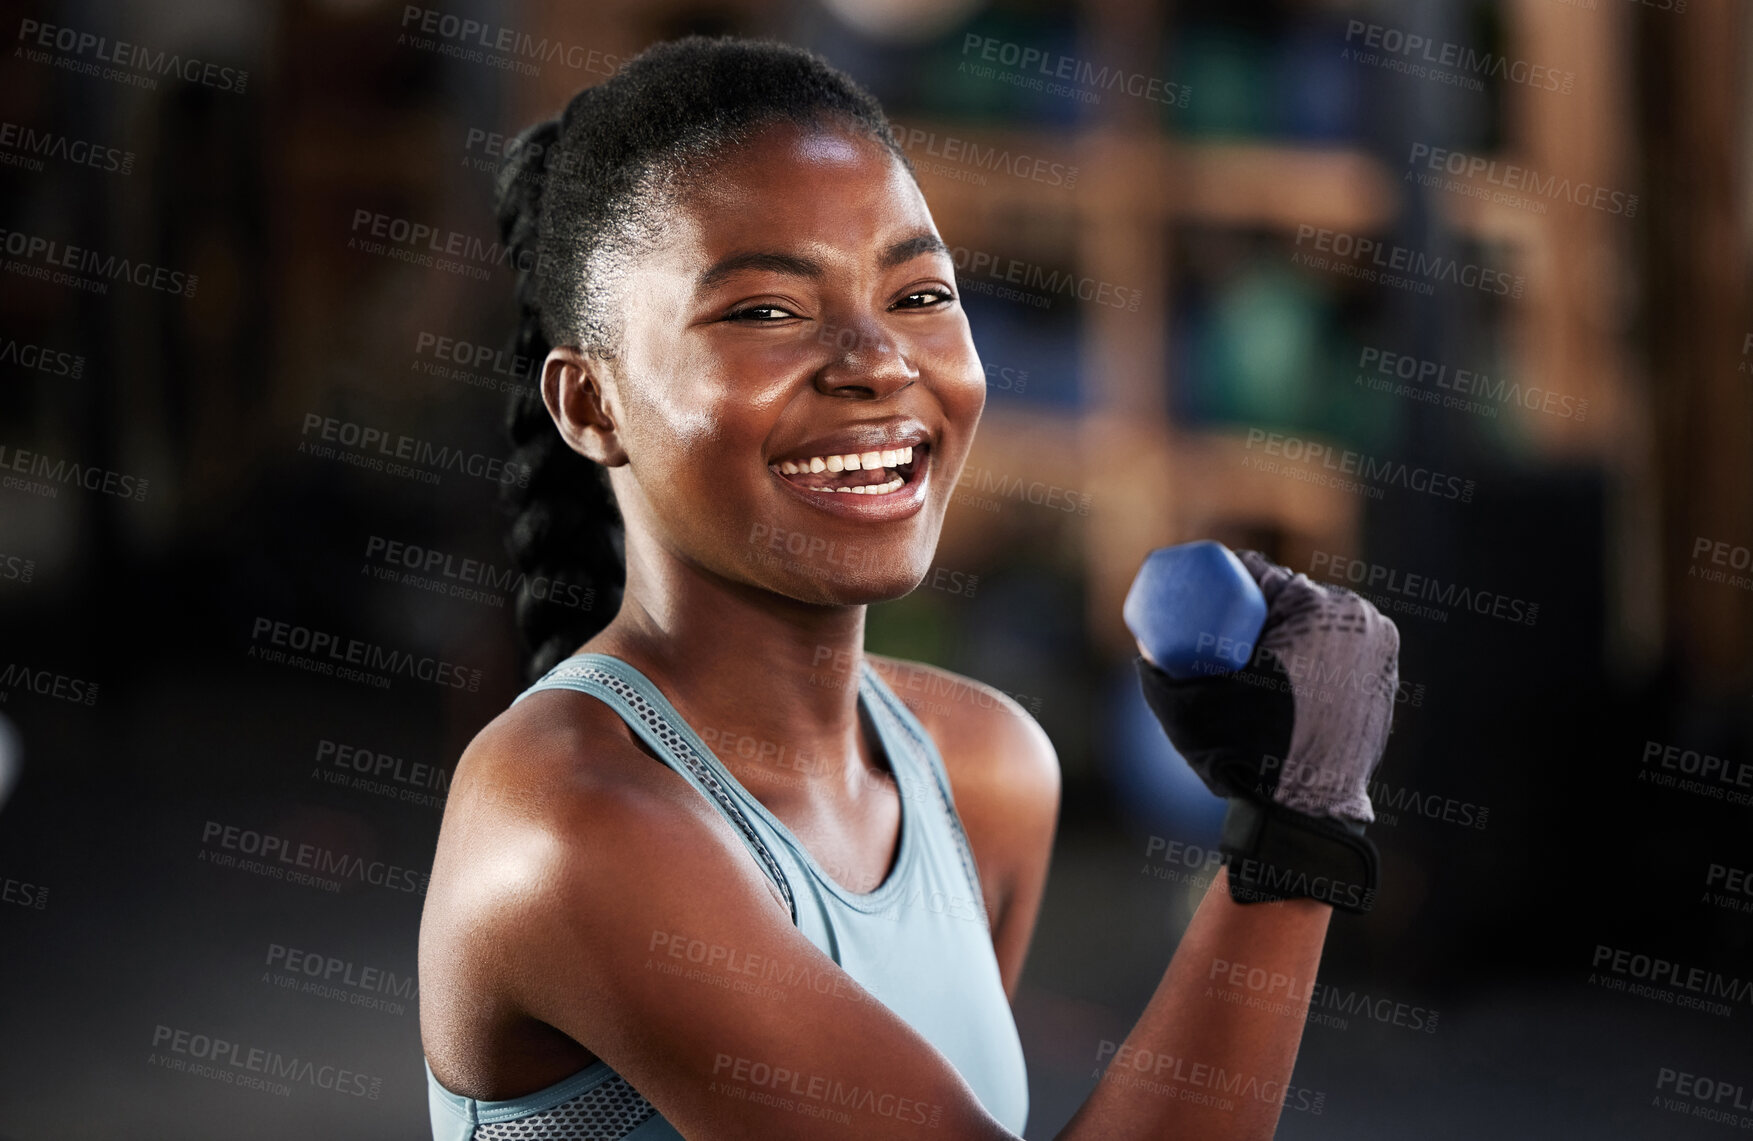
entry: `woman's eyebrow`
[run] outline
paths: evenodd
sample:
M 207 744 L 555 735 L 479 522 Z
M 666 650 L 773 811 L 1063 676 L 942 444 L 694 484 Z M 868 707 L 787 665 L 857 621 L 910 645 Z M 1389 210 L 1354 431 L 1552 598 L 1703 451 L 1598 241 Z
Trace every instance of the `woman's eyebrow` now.
M 804 257 L 772 251 L 745 251 L 727 255 L 702 272 L 696 284 L 696 291 L 705 290 L 734 274 L 749 269 L 762 269 L 777 273 L 817 280 L 826 275 L 821 263 Z M 939 236 L 928 231 L 922 231 L 894 243 L 884 249 L 878 259 L 878 266 L 886 270 L 926 253 L 942 253 L 947 256 L 951 253 Z
M 878 263 L 881 268 L 891 268 L 926 253 L 940 253 L 951 257 L 950 251 L 938 235 L 929 231 L 921 231 L 889 246 L 880 257 Z

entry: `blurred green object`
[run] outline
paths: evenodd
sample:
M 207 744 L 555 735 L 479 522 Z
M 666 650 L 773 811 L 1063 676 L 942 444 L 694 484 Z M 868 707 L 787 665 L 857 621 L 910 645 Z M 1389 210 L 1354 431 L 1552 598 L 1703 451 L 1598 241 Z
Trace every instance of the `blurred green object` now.
M 1291 273 L 1277 267 L 1255 264 L 1241 271 L 1224 286 L 1212 309 L 1207 335 L 1200 339 L 1198 370 L 1203 379 L 1200 402 L 1206 416 L 1255 424 L 1305 425 L 1313 408 L 1317 378 L 1324 372 L 1325 354 L 1322 349 L 1326 316 L 1323 298 Z
M 1017 81 L 1040 81 L 1039 60 L 1078 56 L 1075 23 L 1063 10 L 1012 5 L 993 5 L 982 9 L 930 44 L 916 49 L 911 101 L 904 104 L 906 113 L 1012 126 L 1048 122 L 1075 122 L 1080 103 L 1059 96 L 1043 94 Z M 1032 66 L 1024 66 L 1019 55 L 1025 50 L 1039 53 Z
M 866 613 L 866 648 L 872 652 L 908 659 L 932 662 L 949 661 L 953 647 L 959 640 L 960 625 L 945 595 L 922 585 L 910 594 L 896 600 L 871 606 Z
M 1271 54 L 1259 39 L 1224 28 L 1188 30 L 1165 61 L 1165 77 L 1190 89 L 1186 107 L 1164 105 L 1162 122 L 1186 135 L 1207 138 L 1258 138 L 1270 133 L 1272 125 L 1274 85 Z
M 1372 452 L 1393 451 L 1397 446 L 1402 425 L 1409 410 L 1407 398 L 1387 394 L 1370 388 L 1367 383 L 1368 371 L 1359 365 L 1363 346 L 1351 336 L 1333 338 L 1322 367 L 1323 383 L 1320 408 L 1314 414 L 1315 421 L 1327 434 L 1349 446 Z
M 965 54 L 961 38 L 945 38 L 929 51 L 921 52 L 920 76 L 913 88 L 918 103 L 910 109 L 920 114 L 975 122 L 1008 120 L 1011 116 L 1013 89 L 977 74 L 978 57 Z M 982 21 L 969 30 L 968 34 L 993 35 Z

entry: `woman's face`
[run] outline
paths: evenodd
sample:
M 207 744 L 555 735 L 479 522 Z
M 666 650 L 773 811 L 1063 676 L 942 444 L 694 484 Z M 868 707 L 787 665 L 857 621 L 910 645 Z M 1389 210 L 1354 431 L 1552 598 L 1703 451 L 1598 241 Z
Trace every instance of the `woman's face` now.
M 673 210 L 658 244 L 634 260 L 624 282 L 622 351 L 600 373 L 614 436 L 627 462 L 611 471 L 633 549 L 643 534 L 676 557 L 710 572 L 809 602 L 849 605 L 896 597 L 914 588 L 929 569 L 944 516 L 985 402 L 984 375 L 955 286 L 954 268 L 916 184 L 885 148 L 851 133 L 777 125 L 723 155 Z

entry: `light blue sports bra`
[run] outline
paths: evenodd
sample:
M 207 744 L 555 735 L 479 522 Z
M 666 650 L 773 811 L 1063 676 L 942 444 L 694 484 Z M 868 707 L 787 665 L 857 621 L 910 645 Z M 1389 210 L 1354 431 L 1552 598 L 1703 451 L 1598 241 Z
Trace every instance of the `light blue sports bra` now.
M 568 688 L 595 696 L 619 714 L 665 763 L 697 789 L 735 829 L 752 856 L 784 896 L 799 930 L 845 971 L 947 1056 L 995 1119 L 1020 1136 L 1027 1118 L 1028 1096 L 1024 1057 L 994 952 L 975 864 L 958 816 L 942 759 L 921 724 L 866 662 L 859 681 L 859 706 L 875 729 L 899 790 L 901 809 L 899 851 L 889 877 L 871 893 L 852 893 L 831 880 L 787 827 L 741 786 L 648 678 L 626 663 L 608 655 L 579 654 L 561 663 L 516 700 L 543 689 Z M 518 1099 L 482 1101 L 446 1090 L 426 1067 L 434 1141 L 680 1141 L 682 1135 L 606 1063 L 599 1061 L 569 1078 Z M 761 977 L 757 984 L 782 992 L 789 987 L 833 985 L 796 969 Z M 700 971 L 684 956 L 675 958 L 678 988 L 726 981 Z M 856 1090 L 839 1106 L 823 1096 L 823 1120 L 861 1111 Z

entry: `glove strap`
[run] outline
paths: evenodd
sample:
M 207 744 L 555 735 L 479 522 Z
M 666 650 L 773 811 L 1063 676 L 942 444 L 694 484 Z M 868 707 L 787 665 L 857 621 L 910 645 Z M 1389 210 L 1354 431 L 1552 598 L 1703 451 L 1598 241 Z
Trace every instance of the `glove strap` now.
M 1378 881 L 1378 855 L 1374 843 L 1363 835 L 1363 824 L 1332 818 L 1318 818 L 1271 803 L 1229 798 L 1220 846 L 1229 869 L 1228 878 L 1232 899 L 1243 904 L 1298 898 L 1310 898 L 1356 915 L 1368 912 L 1374 904 Z

